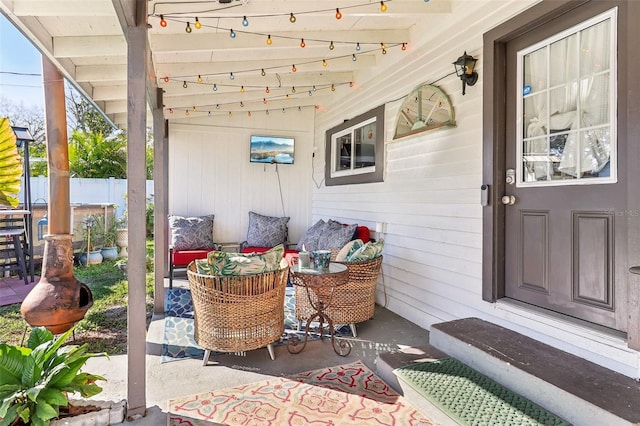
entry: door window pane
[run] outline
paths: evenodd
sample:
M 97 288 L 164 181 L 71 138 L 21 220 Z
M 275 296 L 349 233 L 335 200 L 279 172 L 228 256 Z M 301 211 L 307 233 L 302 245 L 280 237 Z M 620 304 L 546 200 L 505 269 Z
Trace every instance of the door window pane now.
M 592 183 L 615 183 L 615 102 L 612 98 L 615 72 L 612 66 L 615 58 L 615 38 L 611 33 L 615 26 L 615 12 L 609 12 L 557 36 L 549 39 L 519 53 L 519 81 L 523 84 L 518 106 L 522 122 L 522 132 L 517 137 L 522 138 L 518 143 L 520 160 L 518 184 L 532 185 Z

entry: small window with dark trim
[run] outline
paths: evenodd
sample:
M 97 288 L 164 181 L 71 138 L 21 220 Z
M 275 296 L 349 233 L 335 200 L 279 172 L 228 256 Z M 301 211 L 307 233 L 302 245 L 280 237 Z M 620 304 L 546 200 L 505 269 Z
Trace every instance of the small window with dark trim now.
M 384 157 L 384 104 L 376 108 L 343 123 L 327 131 L 325 145 L 325 181 L 327 186 L 379 182 L 383 181 Z

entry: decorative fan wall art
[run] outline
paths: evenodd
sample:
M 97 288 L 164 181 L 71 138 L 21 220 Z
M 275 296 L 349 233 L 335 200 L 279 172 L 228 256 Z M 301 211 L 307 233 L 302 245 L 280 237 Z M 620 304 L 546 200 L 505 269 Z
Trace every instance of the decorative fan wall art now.
M 450 101 L 448 97 L 442 90 L 435 86 L 431 85 L 422 85 L 412 91 L 405 99 L 398 113 L 395 130 L 394 139 L 398 139 L 406 136 L 437 129 L 445 127 L 455 127 L 455 121 L 454 112 Z

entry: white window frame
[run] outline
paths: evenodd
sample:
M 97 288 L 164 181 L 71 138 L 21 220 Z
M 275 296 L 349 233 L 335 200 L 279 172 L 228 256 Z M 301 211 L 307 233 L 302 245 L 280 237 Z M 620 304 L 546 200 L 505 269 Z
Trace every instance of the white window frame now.
M 361 168 L 353 168 L 356 162 L 355 135 L 355 130 L 366 126 L 377 121 L 377 117 L 371 117 L 370 119 L 357 123 L 352 126 L 334 134 L 331 137 L 331 178 L 356 175 L 375 172 L 376 168 L 375 165 Z M 351 168 L 348 170 L 337 170 L 338 166 L 337 158 L 338 140 L 339 138 L 349 134 L 351 135 Z
M 517 97 L 516 130 L 517 161 L 516 172 L 516 187 L 539 187 L 577 185 L 611 184 L 617 182 L 617 84 L 617 7 L 607 11 L 542 41 L 517 52 L 517 76 L 516 93 Z M 553 43 L 577 33 L 582 30 L 606 20 L 610 20 L 610 59 L 609 99 L 610 111 L 609 121 L 611 146 L 610 155 L 610 177 L 581 178 L 561 180 L 524 182 L 523 147 L 523 139 L 524 114 L 523 110 L 524 99 L 535 94 L 525 95 L 522 90 L 524 85 L 523 78 L 523 64 L 525 55 L 544 47 L 548 47 Z M 548 97 L 552 88 L 548 87 L 547 92 Z M 546 65 L 549 67 L 549 60 Z

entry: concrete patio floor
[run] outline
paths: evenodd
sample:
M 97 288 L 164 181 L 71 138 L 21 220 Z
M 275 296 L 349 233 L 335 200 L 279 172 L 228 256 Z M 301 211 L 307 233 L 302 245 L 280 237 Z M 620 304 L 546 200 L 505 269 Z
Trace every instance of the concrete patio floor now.
M 275 346 L 275 361 L 270 359 L 266 348 L 248 352 L 245 356 L 229 354 L 212 355 L 207 366 L 202 366 L 202 359 L 184 359 L 162 363 L 160 357 L 165 318 L 154 318 L 147 334 L 146 383 L 147 416 L 132 422 L 141 425 L 155 425 L 166 424 L 167 404 L 169 399 L 263 380 L 271 376 L 281 377 L 305 371 L 362 360 L 371 370 L 376 371 L 375 361 L 378 354 L 409 346 L 422 346 L 428 343 L 428 331 L 408 321 L 380 306 L 376 306 L 374 318 L 357 326 L 358 337 L 349 339 L 353 347 L 351 353 L 343 358 L 334 352 L 329 340 L 309 342 L 300 354 L 290 354 L 285 346 Z M 100 384 L 104 390 L 93 398 L 97 400 L 118 401 L 127 398 L 127 355 L 120 355 L 109 358 L 92 358 L 86 363 L 85 371 L 105 376 L 109 381 Z M 174 279 L 174 286 L 185 286 L 187 281 Z

